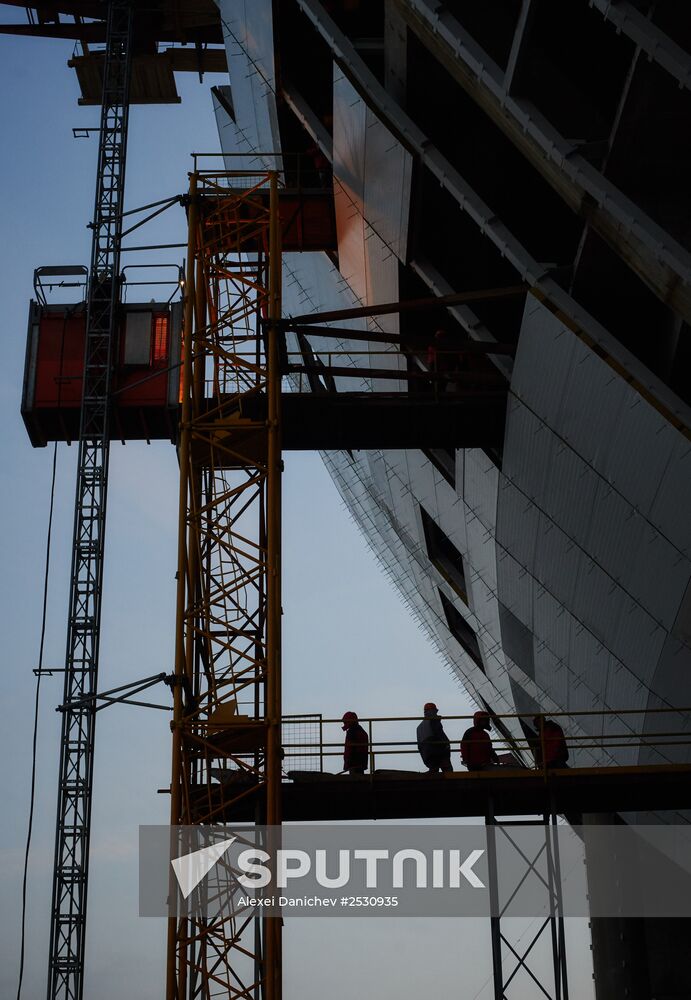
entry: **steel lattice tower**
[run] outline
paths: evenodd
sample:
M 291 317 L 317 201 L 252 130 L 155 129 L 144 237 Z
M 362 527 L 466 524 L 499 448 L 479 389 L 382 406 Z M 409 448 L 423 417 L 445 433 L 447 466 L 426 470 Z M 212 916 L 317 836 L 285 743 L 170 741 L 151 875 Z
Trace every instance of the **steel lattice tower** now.
M 116 318 L 119 299 L 119 271 L 121 220 L 123 207 L 133 9 L 130 0 L 111 0 L 108 6 L 107 28 L 90 276 L 68 620 L 51 924 L 50 959 L 47 995 L 50 1000 L 82 1000 L 83 982 L 95 717 L 94 695 L 97 685 L 109 447 L 109 399 L 111 374 L 116 348 Z
M 184 355 L 180 444 L 180 501 L 171 802 L 171 826 L 202 827 L 224 824 L 226 812 L 239 802 L 251 803 L 256 822 L 278 829 L 281 822 L 281 500 L 280 373 L 277 331 L 281 313 L 281 239 L 276 172 L 196 172 L 192 174 L 189 196 L 189 240 L 185 290 Z M 267 917 L 248 905 L 236 911 L 229 901 L 209 920 L 198 914 L 178 912 L 169 920 L 167 1000 L 281 1000 L 281 922 L 277 913 Z M 252 403 L 265 404 L 267 413 L 251 416 Z M 171 902 L 178 897 L 171 883 Z

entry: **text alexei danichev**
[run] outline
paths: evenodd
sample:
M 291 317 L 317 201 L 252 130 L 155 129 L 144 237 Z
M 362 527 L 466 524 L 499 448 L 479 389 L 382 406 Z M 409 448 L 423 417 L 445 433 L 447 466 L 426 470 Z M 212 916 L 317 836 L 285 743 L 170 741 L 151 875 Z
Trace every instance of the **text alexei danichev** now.
M 272 908 L 281 907 L 294 908 L 298 907 L 313 908 L 363 907 L 397 907 L 399 898 L 395 896 L 356 896 L 350 895 L 338 896 L 277 896 L 257 897 L 240 895 L 234 902 L 235 908 L 252 907 Z

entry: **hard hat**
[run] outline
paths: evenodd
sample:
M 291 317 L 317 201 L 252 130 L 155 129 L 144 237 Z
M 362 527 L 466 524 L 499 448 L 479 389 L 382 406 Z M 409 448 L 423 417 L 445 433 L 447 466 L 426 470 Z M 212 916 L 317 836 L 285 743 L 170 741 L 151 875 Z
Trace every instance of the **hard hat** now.
M 347 729 L 348 725 L 354 723 L 358 721 L 358 717 L 356 713 L 351 711 L 344 713 L 342 719 L 343 729 Z
M 432 702 L 427 702 L 429 703 L 425 703 L 423 711 L 426 712 L 432 710 L 436 712 L 438 711 L 436 704 Z
M 479 726 L 488 730 L 491 726 L 489 714 L 485 711 L 476 711 L 473 716 L 473 722 L 475 726 Z
M 544 720 L 544 717 L 537 715 L 533 718 L 533 724 L 536 729 L 539 729 L 541 724 Z

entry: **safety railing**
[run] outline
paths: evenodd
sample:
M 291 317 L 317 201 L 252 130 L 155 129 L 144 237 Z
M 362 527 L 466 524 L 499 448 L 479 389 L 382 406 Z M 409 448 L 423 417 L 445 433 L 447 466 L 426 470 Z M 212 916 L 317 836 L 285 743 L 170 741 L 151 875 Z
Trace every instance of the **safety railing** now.
M 356 389 L 358 380 L 400 380 L 401 374 L 397 368 L 385 368 L 385 363 L 381 361 L 375 371 L 376 357 L 391 359 L 391 351 L 344 351 L 322 351 L 314 363 L 306 365 L 300 352 L 287 352 L 288 370 L 292 390 L 298 392 L 314 391 L 317 386 L 326 391 L 335 391 L 334 377 L 347 377 Z M 249 390 L 253 387 L 254 373 L 257 365 L 256 348 L 251 350 L 243 349 L 243 342 L 256 344 L 256 335 L 247 331 L 245 335 L 236 332 L 231 359 L 224 364 L 219 364 L 213 377 L 205 380 L 204 397 L 210 399 Z M 368 364 L 355 360 L 366 357 Z
M 490 715 L 492 750 L 499 758 L 492 766 L 545 772 L 560 766 L 570 767 L 607 766 L 627 763 L 625 758 L 633 756 L 635 764 L 691 764 L 691 708 L 659 708 L 655 709 L 626 709 L 619 711 L 575 711 L 567 713 Z M 421 716 L 399 717 L 360 717 L 358 721 L 367 736 L 367 771 L 425 771 L 418 746 L 416 728 L 422 720 Z M 344 736 L 341 719 L 320 718 L 318 729 L 310 740 L 284 738 L 284 769 L 286 773 L 306 769 L 300 762 L 306 758 L 320 762 L 316 770 L 326 773 L 342 773 L 344 769 Z M 473 724 L 473 715 L 446 715 L 440 718 L 450 745 L 451 770 L 465 770 L 460 754 L 460 744 L 464 734 Z M 549 723 L 556 724 L 563 735 L 563 746 L 568 752 L 568 764 L 562 757 L 555 762 L 555 749 L 560 743 L 560 734 Z M 284 717 L 284 734 L 289 734 L 293 723 L 290 717 Z M 437 744 L 441 751 L 446 748 L 446 742 Z
M 419 393 L 452 394 L 457 391 L 466 394 L 472 390 L 485 391 L 499 386 L 498 380 L 493 373 L 461 371 L 455 374 L 448 371 L 440 374 L 420 368 L 411 371 L 404 367 L 391 366 L 392 357 L 405 360 L 407 353 L 393 350 L 338 349 L 326 350 L 320 348 L 310 360 L 298 351 L 285 351 L 284 362 L 287 366 L 284 374 L 289 378 L 292 391 L 305 392 L 319 390 L 336 391 L 335 379 L 341 379 L 341 391 L 357 391 L 359 380 L 373 382 L 375 387 L 384 383 L 391 392 L 390 382 L 400 383 L 400 387 L 392 391 L 400 393 Z M 256 362 L 256 347 L 251 350 L 242 349 L 245 343 L 256 345 L 256 334 L 249 330 L 234 332 L 232 362 L 205 383 L 205 397 L 211 398 L 219 394 L 237 392 L 241 385 L 245 392 L 251 381 Z
M 263 176 L 270 170 L 277 170 L 279 187 L 294 190 L 310 190 L 331 189 L 331 167 L 314 144 L 307 152 L 224 152 L 192 153 L 194 172 L 209 178 L 216 179 L 220 186 L 238 189 L 255 187 L 261 178 L 260 186 L 267 186 Z M 243 164 L 249 165 L 244 169 Z

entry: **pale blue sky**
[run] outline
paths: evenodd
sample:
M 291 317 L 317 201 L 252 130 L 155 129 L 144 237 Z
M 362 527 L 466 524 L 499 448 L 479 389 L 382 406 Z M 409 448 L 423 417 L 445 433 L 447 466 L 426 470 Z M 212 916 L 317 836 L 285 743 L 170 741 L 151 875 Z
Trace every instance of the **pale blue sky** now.
M 32 669 L 37 660 L 51 452 L 31 449 L 19 413 L 28 306 L 34 267 L 45 264 L 88 263 L 97 140 L 73 140 L 72 126 L 96 126 L 97 110 L 77 108 L 77 80 L 66 66 L 71 44 L 0 37 L 0 191 L 3 238 L 0 248 L 0 296 L 4 316 L 0 350 L 0 405 L 2 409 L 2 596 L 5 762 L 0 779 L 0 999 L 15 995 L 20 881 L 28 803 L 34 680 Z M 435 700 L 449 715 L 473 710 L 465 695 L 418 630 L 366 548 L 316 455 L 287 455 L 285 480 L 284 683 L 286 712 L 320 711 L 330 717 L 352 708 L 363 714 L 415 715 L 426 700 Z M 170 738 L 166 714 L 114 707 L 99 715 L 96 758 L 86 996 L 109 1000 L 128 996 L 149 1000 L 162 996 L 165 922 L 137 918 L 137 824 L 167 822 L 168 799 L 155 791 L 169 783 Z M 101 666 L 101 689 L 172 668 L 177 480 L 175 450 L 167 444 L 113 446 L 109 501 Z M 413 1000 L 429 988 L 432 969 L 436 990 L 489 998 L 488 927 L 467 926 L 464 921 L 303 921 L 287 927 L 286 1000 L 312 1000 L 325 994 L 343 1000 L 353 992 L 349 969 L 357 952 L 372 992 Z M 184 105 L 131 109 L 127 202 L 129 208 L 185 190 L 190 151 L 218 148 L 208 88 L 191 76 L 177 78 Z M 45 678 L 42 689 L 35 830 L 30 883 L 25 1000 L 44 997 L 58 757 L 60 678 Z M 45 665 L 63 666 L 76 449 L 60 445 Z M 184 240 L 184 214 L 178 207 L 141 233 L 140 242 Z

